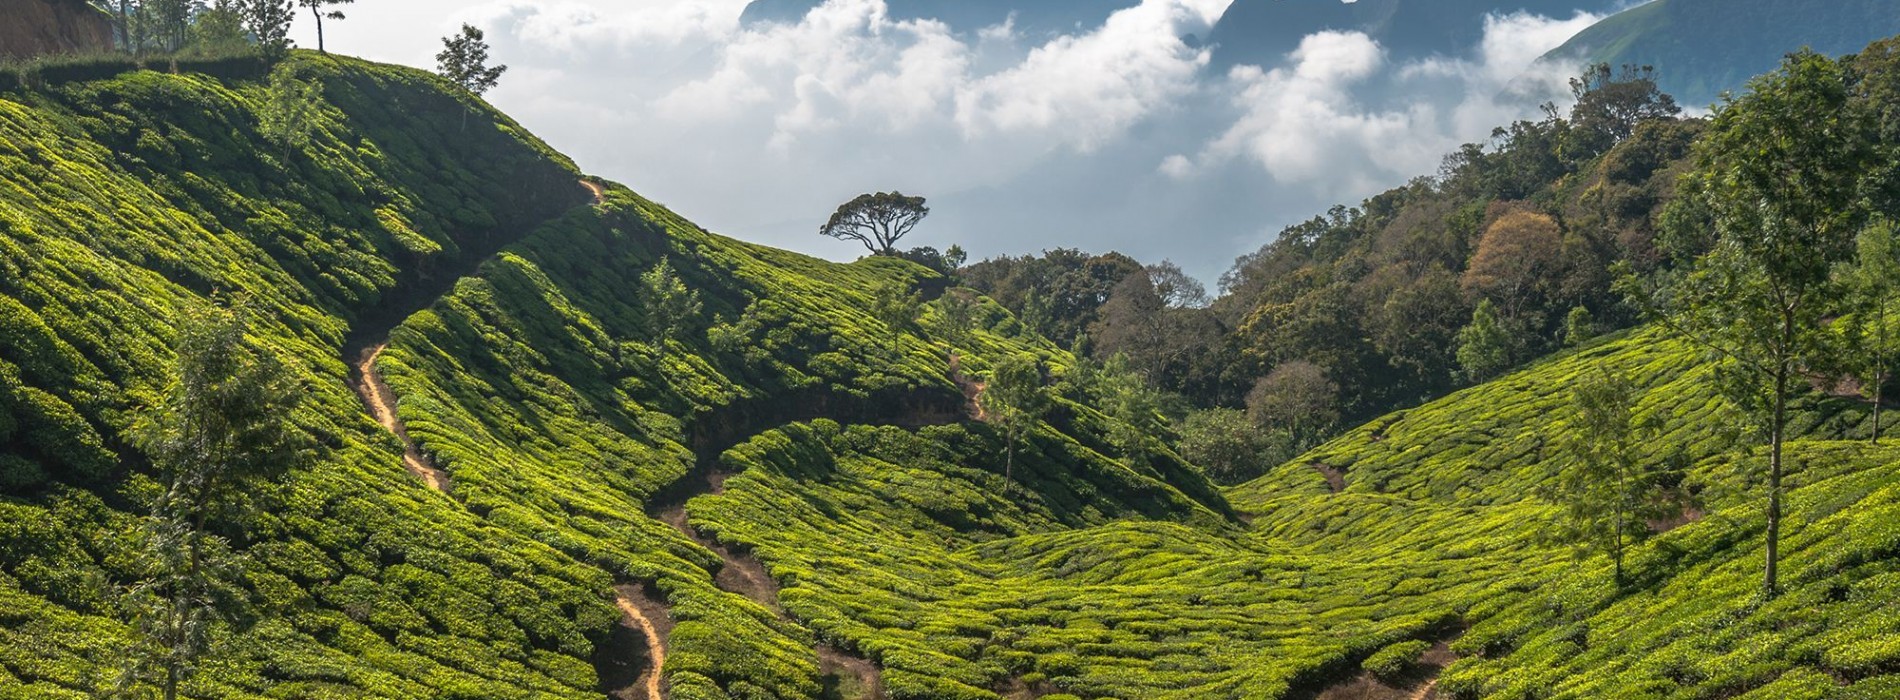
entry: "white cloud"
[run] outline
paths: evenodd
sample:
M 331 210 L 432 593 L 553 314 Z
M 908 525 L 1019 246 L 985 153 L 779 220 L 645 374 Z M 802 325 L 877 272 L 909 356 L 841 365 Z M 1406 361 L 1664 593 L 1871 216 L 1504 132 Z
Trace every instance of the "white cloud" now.
M 1570 67 L 1535 66 L 1537 59 L 1601 18 L 1584 14 L 1565 20 L 1517 14 L 1487 17 L 1483 41 L 1466 57 L 1437 57 L 1402 65 L 1388 65 L 1382 47 L 1359 32 L 1323 32 L 1306 37 L 1284 66 L 1269 69 L 1239 66 L 1228 77 L 1240 116 L 1195 157 L 1169 160 L 1162 171 L 1180 179 L 1240 158 L 1261 166 L 1280 184 L 1304 186 L 1329 199 L 1349 200 L 1435 170 L 1441 158 L 1462 143 L 1479 139 L 1493 127 L 1536 114 L 1540 103 L 1562 98 Z
M 1588 22 L 1515 16 L 1491 19 L 1483 43 L 1456 57 L 1395 66 L 1365 35 L 1334 32 L 1311 36 L 1283 63 L 1210 76 L 1206 54 L 1178 37 L 1205 33 L 1232 0 L 1138 0 L 1089 30 L 1051 37 L 1005 25 L 975 28 L 893 19 L 882 0 L 831 0 L 800 22 L 747 29 L 737 21 L 748 0 L 507 0 L 474 5 L 458 0 L 363 4 L 331 32 L 332 49 L 430 67 L 439 37 L 466 20 L 488 30 L 496 59 L 512 66 L 491 99 L 591 172 L 620 180 L 719 232 L 841 258 L 857 252 L 811 233 L 837 203 L 863 191 L 899 189 L 929 196 L 936 214 L 916 235 L 919 244 L 961 243 L 979 257 L 1060 246 L 1121 250 L 1144 259 L 1174 258 L 1203 277 L 1287 223 L 1435 170 L 1443 153 L 1533 109 L 1568 76 L 1523 73 L 1536 57 Z

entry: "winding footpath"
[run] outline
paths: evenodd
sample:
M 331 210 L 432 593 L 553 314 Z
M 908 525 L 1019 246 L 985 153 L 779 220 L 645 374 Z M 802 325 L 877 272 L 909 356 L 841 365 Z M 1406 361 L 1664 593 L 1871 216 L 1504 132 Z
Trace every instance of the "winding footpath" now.
M 388 346 L 387 340 L 377 340 L 346 357 L 351 367 L 350 383 L 375 421 L 399 440 L 403 448 L 402 462 L 406 470 L 419 479 L 431 490 L 453 498 L 452 483 L 448 474 L 436 466 L 411 438 L 397 411 L 398 399 L 375 366 Z M 664 608 L 647 599 L 638 589 L 630 586 L 617 586 L 614 593 L 616 607 L 623 613 L 622 626 L 638 632 L 646 643 L 646 658 L 636 682 L 627 688 L 610 690 L 608 695 L 619 700 L 663 700 L 661 671 L 667 658 L 663 638 L 654 620 L 656 616 L 665 614 Z M 605 193 L 602 185 L 583 179 L 580 184 L 590 192 L 596 207 L 604 203 Z
M 726 450 L 761 433 L 783 425 L 822 417 L 845 418 L 827 401 L 791 401 L 798 410 L 763 411 L 763 417 L 731 406 L 742 417 L 723 424 L 723 435 L 695 435 L 692 446 L 696 463 L 693 471 L 649 500 L 647 514 L 674 527 L 684 536 L 717 555 L 723 564 L 714 575 L 717 588 L 748 598 L 791 622 L 779 602 L 779 585 L 762 562 L 749 552 L 729 547 L 705 536 L 690 524 L 685 504 L 695 496 L 723 494 L 725 481 L 732 473 L 720 469 L 720 458 Z M 452 479 L 415 443 L 397 412 L 398 398 L 375 366 L 388 346 L 385 332 L 348 355 L 351 385 L 375 421 L 401 442 L 403 467 L 433 491 L 454 499 Z M 667 651 L 664 641 L 671 629 L 671 617 L 665 606 L 634 585 L 622 584 L 614 588 L 614 603 L 622 614 L 621 627 L 641 637 L 647 650 L 637 677 L 623 687 L 605 689 L 614 700 L 665 700 L 663 682 Z M 950 355 L 950 376 L 961 392 L 960 406 L 935 405 L 929 400 L 920 401 L 905 415 L 894 417 L 868 413 L 858 422 L 916 427 L 985 418 L 979 399 L 984 385 L 963 373 L 959 356 Z M 867 659 L 821 643 L 814 648 L 822 674 L 849 683 L 856 700 L 884 700 L 888 697 L 878 667 Z M 581 180 L 597 207 L 605 203 L 605 189 L 595 181 Z

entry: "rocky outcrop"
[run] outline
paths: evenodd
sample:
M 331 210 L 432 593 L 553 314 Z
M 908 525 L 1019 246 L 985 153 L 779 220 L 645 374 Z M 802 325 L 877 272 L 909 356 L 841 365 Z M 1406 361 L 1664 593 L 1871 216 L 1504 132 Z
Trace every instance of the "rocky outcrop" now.
M 81 0 L 0 0 L 0 59 L 20 59 L 52 54 L 97 52 L 114 48 L 114 30 L 109 16 Z

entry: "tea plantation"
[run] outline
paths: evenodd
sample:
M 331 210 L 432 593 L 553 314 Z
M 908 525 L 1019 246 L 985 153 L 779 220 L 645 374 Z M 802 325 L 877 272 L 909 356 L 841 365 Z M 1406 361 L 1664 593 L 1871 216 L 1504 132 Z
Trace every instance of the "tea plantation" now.
M 430 74 L 299 52 L 282 65 L 322 89 L 305 145 L 265 135 L 266 70 L 43 75 L 0 93 L 0 698 L 87 698 L 112 685 L 131 632 L 118 603 L 134 580 L 135 524 L 159 494 L 150 462 L 126 438 L 138 409 L 152 403 L 173 351 L 174 311 L 190 299 L 242 297 L 260 311 L 255 339 L 289 362 L 309 396 L 294 421 L 320 445 L 316 460 L 249 498 L 255 507 L 213 523 L 243 561 L 241 619 L 185 692 L 191 698 L 599 698 L 616 688 L 603 669 L 644 647 L 626 645 L 613 589 L 629 585 L 665 613 L 664 694 L 677 700 L 825 698 L 1312 698 L 1372 667 L 1388 671 L 1444 640 L 1460 658 L 1430 683 L 1440 697 L 1893 698 L 1900 688 L 1900 448 L 1865 443 L 1866 406 L 1817 394 L 1800 405 L 1782 598 L 1755 599 L 1764 517 L 1750 488 L 1762 459 L 1718 398 L 1698 354 L 1653 330 L 1626 333 L 1354 431 L 1251 483 L 1221 492 L 1155 434 L 1130 455 L 1075 359 L 986 301 L 967 340 L 946 326 L 941 275 L 892 257 L 837 264 L 717 236 L 617 184 L 596 200 L 573 164 L 505 118 Z M 1602 365 L 1637 378 L 1642 410 L 1668 416 L 1649 458 L 1681 465 L 1680 515 L 1631 557 L 1632 584 L 1614 587 L 1602 557 L 1580 558 L 1542 535 L 1558 510 L 1547 500 L 1573 379 Z M 1006 434 L 973 418 L 951 359 L 975 375 L 1014 355 L 1038 357 L 1054 387 L 1054 407 L 1007 460 Z M 407 435 L 453 486 L 435 492 L 403 469 L 403 444 L 372 420 L 350 388 L 350 361 L 386 341 L 377 369 L 396 396 Z M 664 263 L 702 305 L 675 327 L 650 304 L 641 279 Z M 878 320 L 872 295 L 883 284 L 916 289 L 926 301 L 912 324 Z M 838 656 L 871 662 L 882 690 L 870 691 L 837 673 Z M 729 583 L 750 562 L 772 579 L 746 588 Z M 683 503 L 686 531 L 655 516 Z

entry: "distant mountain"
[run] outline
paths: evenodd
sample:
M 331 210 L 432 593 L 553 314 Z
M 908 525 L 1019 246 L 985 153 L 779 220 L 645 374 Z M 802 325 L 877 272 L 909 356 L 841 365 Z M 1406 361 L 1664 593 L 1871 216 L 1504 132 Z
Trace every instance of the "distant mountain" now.
M 1785 54 L 1804 46 L 1832 56 L 1855 52 L 1874 40 L 1900 33 L 1900 3 L 1893 0 L 1660 0 L 1614 15 L 1581 33 L 1546 58 L 1572 60 L 1578 56 L 1615 65 L 1635 64 L 1656 66 L 1662 87 L 1685 105 L 1703 106 L 1717 101 L 1723 91 L 1740 89 L 1750 77 L 1773 69 Z
M 1004 23 L 1014 14 L 1017 30 L 1032 36 L 1092 29 L 1101 25 L 1114 11 L 1140 5 L 1139 0 L 887 0 L 890 16 L 901 20 L 927 18 L 941 20 L 957 31 L 971 31 Z M 813 9 L 823 4 L 823 0 L 752 0 L 741 16 L 741 24 L 749 27 L 772 22 L 797 22 Z
M 1361 30 L 1382 44 L 1394 59 L 1401 60 L 1464 52 L 1483 38 L 1485 16 L 1523 11 L 1551 17 L 1571 17 L 1579 10 L 1602 12 L 1614 5 L 1613 0 L 1359 0 L 1350 4 L 1332 0 L 1235 0 L 1209 36 L 1215 46 L 1214 61 L 1217 69 L 1239 64 L 1265 65 L 1278 62 L 1295 49 L 1305 36 L 1325 30 Z

